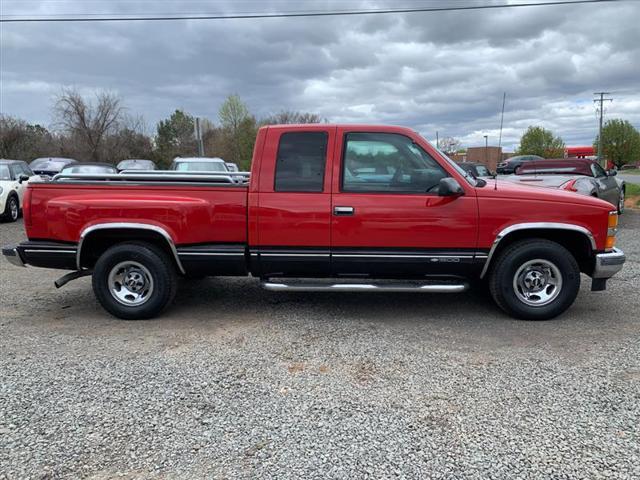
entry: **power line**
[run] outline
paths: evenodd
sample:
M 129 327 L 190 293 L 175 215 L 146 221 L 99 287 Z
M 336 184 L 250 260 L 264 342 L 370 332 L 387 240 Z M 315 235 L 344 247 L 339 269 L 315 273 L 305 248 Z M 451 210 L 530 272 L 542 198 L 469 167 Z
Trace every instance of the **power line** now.
M 394 9 L 330 11 L 321 12 L 317 11 L 309 12 L 286 12 L 265 14 L 193 15 L 141 16 L 117 17 L 110 16 L 100 17 L 48 17 L 44 15 L 34 18 L 5 18 L 9 15 L 3 15 L 0 19 L 0 23 L 29 23 L 52 22 L 112 22 L 135 21 L 168 21 L 191 20 L 215 20 L 280 18 L 346 16 L 405 13 L 457 11 L 513 8 L 527 7 L 553 6 L 579 4 L 612 3 L 628 0 L 559 0 L 539 3 L 497 4 L 438 7 L 429 7 Z

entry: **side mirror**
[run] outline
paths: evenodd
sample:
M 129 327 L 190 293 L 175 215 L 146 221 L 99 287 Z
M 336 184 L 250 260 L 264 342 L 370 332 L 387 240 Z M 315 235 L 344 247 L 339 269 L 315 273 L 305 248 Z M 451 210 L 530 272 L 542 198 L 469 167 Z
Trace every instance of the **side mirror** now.
M 447 177 L 440 180 L 438 188 L 438 196 L 459 196 L 464 195 L 464 191 L 458 182 L 454 179 L 450 177 Z
M 30 177 L 28 175 L 22 174 L 18 177 L 18 183 L 22 184 L 23 182 L 28 181 Z
M 613 169 L 611 169 L 606 172 L 607 174 L 607 176 L 616 176 L 617 174 L 617 170 Z

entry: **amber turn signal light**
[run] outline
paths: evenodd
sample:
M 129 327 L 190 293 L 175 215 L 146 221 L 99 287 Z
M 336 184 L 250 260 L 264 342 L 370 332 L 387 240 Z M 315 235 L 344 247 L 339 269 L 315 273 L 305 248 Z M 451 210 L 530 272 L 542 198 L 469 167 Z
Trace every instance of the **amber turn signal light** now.
M 610 211 L 608 219 L 608 226 L 607 235 L 605 243 L 605 249 L 610 250 L 614 248 L 616 240 L 617 227 L 618 223 L 618 216 L 617 211 Z

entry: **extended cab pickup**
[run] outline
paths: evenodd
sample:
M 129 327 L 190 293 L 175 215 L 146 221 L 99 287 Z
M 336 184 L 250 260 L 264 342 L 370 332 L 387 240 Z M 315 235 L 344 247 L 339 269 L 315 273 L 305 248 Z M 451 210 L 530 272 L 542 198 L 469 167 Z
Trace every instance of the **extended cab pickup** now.
M 58 286 L 77 276 L 92 275 L 93 290 L 103 307 L 118 318 L 135 319 L 154 317 L 172 301 L 178 276 L 252 276 L 260 278 L 265 288 L 281 291 L 461 292 L 474 283 L 486 282 L 496 303 L 515 318 L 549 319 L 563 312 L 574 302 L 580 286 L 580 271 L 592 277 L 592 290 L 604 290 L 607 279 L 621 269 L 625 255 L 614 247 L 618 215 L 608 202 L 568 192 L 471 177 L 414 131 L 403 127 L 319 124 L 270 126 L 259 129 L 252 160 L 252 169 L 247 182 L 237 182 L 226 175 L 186 174 L 162 171 L 107 175 L 59 175 L 50 182 L 30 183 L 25 195 L 24 220 L 28 241 L 3 248 L 3 254 L 14 264 L 73 270 L 56 282 Z

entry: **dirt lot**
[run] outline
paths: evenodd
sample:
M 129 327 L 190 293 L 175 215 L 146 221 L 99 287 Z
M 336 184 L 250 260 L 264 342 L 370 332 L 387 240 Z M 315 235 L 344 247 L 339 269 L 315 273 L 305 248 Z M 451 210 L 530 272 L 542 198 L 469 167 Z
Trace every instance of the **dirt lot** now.
M 60 272 L 0 264 L 0 478 L 356 478 L 640 478 L 640 214 L 629 212 L 622 217 L 619 245 L 628 255 L 627 265 L 606 292 L 590 293 L 587 277 L 574 307 L 560 319 L 541 323 L 513 321 L 480 294 L 447 295 L 383 294 L 279 294 L 262 291 L 253 279 L 213 279 L 182 284 L 175 305 L 160 319 L 143 322 L 120 322 L 100 310 L 86 277 L 56 291 L 52 283 Z M 22 224 L 0 224 L 0 244 L 22 240 Z

